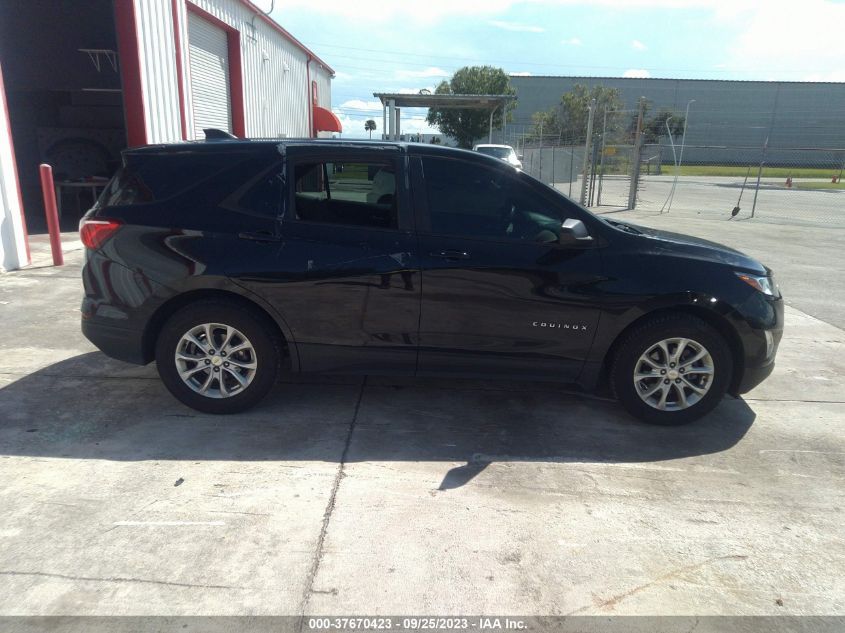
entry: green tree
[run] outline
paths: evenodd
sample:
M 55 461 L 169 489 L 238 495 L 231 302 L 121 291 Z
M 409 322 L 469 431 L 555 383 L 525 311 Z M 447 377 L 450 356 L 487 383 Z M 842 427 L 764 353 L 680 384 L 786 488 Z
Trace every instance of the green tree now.
M 595 99 L 596 105 L 593 134 L 601 134 L 606 112 L 608 116 L 608 130 L 617 127 L 618 113 L 624 106 L 618 89 L 601 86 L 595 86 L 591 89 L 582 84 L 575 84 L 569 92 L 563 94 L 558 105 L 546 111 L 538 112 L 533 115 L 534 135 L 539 136 L 541 123 L 543 136 L 555 135 L 569 142 L 583 143 L 586 138 L 588 118 L 588 110 L 591 100 Z
M 474 66 L 458 69 L 450 80 L 441 82 L 434 94 L 508 95 L 515 95 L 515 90 L 509 85 L 509 77 L 502 69 L 489 66 Z M 453 137 L 461 148 L 471 148 L 474 141 L 487 133 L 489 125 L 489 111 L 473 109 L 430 108 L 426 119 L 430 125 L 435 126 L 444 134 Z M 510 114 L 516 104 L 512 100 L 503 108 L 496 109 L 493 119 L 493 127 L 499 127 L 510 118 Z
M 365 131 L 369 131 L 369 138 L 372 139 L 372 132 L 376 130 L 377 128 L 375 120 L 370 119 L 365 122 L 364 127 Z
M 678 139 L 683 133 L 685 117 L 682 115 L 676 115 L 667 110 L 662 110 L 651 118 L 644 118 L 642 142 L 645 144 L 654 144 L 659 143 L 662 137 L 668 136 L 667 127 L 667 119 L 673 138 Z

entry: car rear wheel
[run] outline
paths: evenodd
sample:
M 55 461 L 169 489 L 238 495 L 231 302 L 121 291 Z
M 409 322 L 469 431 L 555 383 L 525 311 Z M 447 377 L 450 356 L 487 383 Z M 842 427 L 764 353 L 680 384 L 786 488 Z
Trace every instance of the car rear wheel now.
M 224 301 L 201 301 L 182 308 L 170 317 L 162 329 L 156 345 L 156 361 L 160 377 L 170 392 L 183 403 L 200 411 L 217 414 L 235 413 L 252 407 L 264 397 L 275 382 L 281 355 L 281 344 L 265 318 L 256 311 Z
M 617 398 L 626 410 L 639 419 L 653 424 L 670 425 L 684 424 L 698 419 L 713 409 L 720 402 L 730 383 L 732 372 L 731 352 L 721 334 L 700 318 L 680 314 L 659 316 L 642 324 L 626 335 L 619 347 L 611 369 L 611 383 Z

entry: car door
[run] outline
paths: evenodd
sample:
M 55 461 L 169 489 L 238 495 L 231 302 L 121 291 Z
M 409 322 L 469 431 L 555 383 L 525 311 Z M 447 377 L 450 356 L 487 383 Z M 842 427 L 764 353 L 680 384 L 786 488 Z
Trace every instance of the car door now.
M 305 145 L 288 148 L 286 174 L 288 188 L 280 228 L 281 242 L 273 281 L 263 292 L 284 316 L 297 346 L 302 371 L 313 371 L 414 373 L 416 364 L 421 285 L 416 237 L 412 229 L 404 155 L 396 148 L 369 150 L 358 148 Z
M 415 203 L 421 211 L 420 240 L 422 279 L 419 373 L 506 374 L 576 380 L 589 351 L 599 318 L 599 306 L 593 289 L 602 276 L 598 239 L 569 245 L 558 243 L 561 224 L 565 219 L 580 219 L 586 215 L 575 206 L 514 169 L 484 160 L 455 159 L 431 154 L 413 160 Z

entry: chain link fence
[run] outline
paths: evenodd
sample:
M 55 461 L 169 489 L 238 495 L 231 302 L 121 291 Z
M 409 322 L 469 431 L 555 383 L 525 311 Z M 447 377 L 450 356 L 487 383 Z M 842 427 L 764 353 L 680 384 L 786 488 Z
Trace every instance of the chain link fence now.
M 684 161 L 677 166 L 671 160 L 662 162 L 662 174 L 648 175 L 642 171 L 637 189 L 637 208 L 660 213 L 681 213 L 714 218 L 754 219 L 778 223 L 845 227 L 845 188 L 841 180 L 845 158 L 845 152 L 829 149 L 807 148 L 735 147 L 731 148 L 694 145 L 684 147 Z M 665 147 L 656 147 L 657 151 L 665 152 Z
M 636 134 L 636 111 L 626 109 L 603 121 L 594 121 L 594 133 L 588 149 L 586 138 L 564 139 L 556 135 L 538 135 L 530 129 L 506 135 L 504 141 L 516 148 L 523 157 L 523 167 L 526 172 L 599 212 L 635 208 L 646 212 L 692 215 L 702 218 L 746 220 L 787 224 L 845 227 L 845 148 L 787 147 L 778 138 L 818 140 L 819 136 L 808 122 L 806 129 L 781 129 L 775 121 L 771 125 L 732 131 L 744 144 L 733 147 L 707 145 L 705 140 L 714 127 L 710 122 L 705 129 L 697 129 L 693 113 L 689 118 L 685 135 L 667 133 L 655 139 Z M 672 112 L 671 116 L 683 121 L 685 112 Z M 746 142 L 756 136 L 760 141 L 758 145 Z

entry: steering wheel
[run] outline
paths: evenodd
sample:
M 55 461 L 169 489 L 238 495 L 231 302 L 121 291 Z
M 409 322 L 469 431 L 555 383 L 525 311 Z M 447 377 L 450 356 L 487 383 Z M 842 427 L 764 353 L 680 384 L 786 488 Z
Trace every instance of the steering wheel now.
M 502 232 L 512 238 L 523 240 L 531 240 L 537 228 L 533 223 L 527 220 L 524 214 L 520 213 L 517 207 L 511 199 L 506 199 L 502 219 L 503 223 Z
M 507 235 L 516 215 L 516 208 L 513 202 L 510 198 L 506 198 L 503 203 L 500 209 L 499 215 L 501 226 L 501 230 L 502 234 Z

